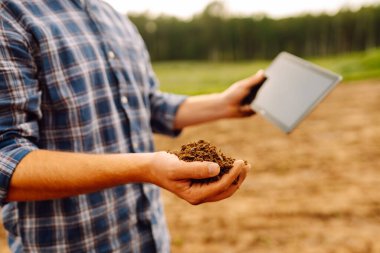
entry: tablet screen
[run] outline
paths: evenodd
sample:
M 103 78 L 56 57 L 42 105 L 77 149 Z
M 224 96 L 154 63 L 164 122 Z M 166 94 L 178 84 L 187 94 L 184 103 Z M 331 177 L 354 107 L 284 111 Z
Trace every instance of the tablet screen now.
M 300 122 L 336 85 L 341 79 L 341 77 L 329 71 L 297 57 L 285 52 L 281 52 L 275 59 L 265 72 L 267 79 L 259 91 L 255 99 L 251 105 L 253 109 L 275 124 L 287 133 L 291 132 Z

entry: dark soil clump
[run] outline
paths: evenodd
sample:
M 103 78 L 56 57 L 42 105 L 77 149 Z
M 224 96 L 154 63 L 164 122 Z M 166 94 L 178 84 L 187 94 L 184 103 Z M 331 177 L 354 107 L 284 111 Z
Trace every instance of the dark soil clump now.
M 227 174 L 233 166 L 235 159 L 227 156 L 221 152 L 221 150 L 216 147 L 208 142 L 203 140 L 198 140 L 200 141 L 190 143 L 182 146 L 180 151 L 172 151 L 171 153 L 179 157 L 179 159 L 187 162 L 202 161 L 206 161 L 213 162 L 217 163 L 220 167 L 220 172 L 217 176 L 209 178 L 203 179 L 192 179 L 192 183 L 209 183 L 217 181 L 221 179 L 223 175 Z M 236 184 L 239 178 L 237 178 L 234 183 Z

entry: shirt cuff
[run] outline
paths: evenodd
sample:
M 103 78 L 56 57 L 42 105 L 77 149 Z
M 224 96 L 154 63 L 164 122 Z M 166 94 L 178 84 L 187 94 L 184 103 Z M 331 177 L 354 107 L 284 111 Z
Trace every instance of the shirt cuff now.
M 17 166 L 22 159 L 29 153 L 34 150 L 39 149 L 35 145 L 26 139 L 21 138 L 19 139 L 13 139 L 2 141 L 0 141 L 0 206 L 4 205 L 7 197 L 11 178 Z
M 152 127 L 154 132 L 157 133 L 163 134 L 174 137 L 179 136 L 183 129 L 174 129 L 174 125 L 177 112 L 180 106 L 189 96 L 166 93 L 161 93 L 161 91 L 158 95 L 159 99 L 156 98 L 156 101 L 162 101 L 158 103 L 160 108 L 157 114 L 153 111 L 152 120 Z

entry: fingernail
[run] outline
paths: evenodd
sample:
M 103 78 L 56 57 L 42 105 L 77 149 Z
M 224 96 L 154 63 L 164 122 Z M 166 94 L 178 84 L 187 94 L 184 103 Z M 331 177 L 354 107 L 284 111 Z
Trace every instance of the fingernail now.
M 258 70 L 257 75 L 263 75 L 264 74 L 264 70 L 263 69 L 259 69 L 261 70 Z
M 214 163 L 210 163 L 209 165 L 208 163 L 209 174 L 211 175 L 215 175 L 217 174 L 219 170 L 219 166 L 218 165 Z

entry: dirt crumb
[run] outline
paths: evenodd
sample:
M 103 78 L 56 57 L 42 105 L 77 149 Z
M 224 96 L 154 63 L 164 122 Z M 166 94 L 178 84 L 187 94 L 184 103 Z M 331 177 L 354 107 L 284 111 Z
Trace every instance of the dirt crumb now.
M 209 178 L 203 179 L 192 179 L 192 183 L 209 183 L 217 181 L 221 179 L 223 175 L 227 174 L 231 169 L 236 159 L 230 157 L 222 153 L 222 151 L 215 146 L 208 142 L 204 140 L 198 140 L 200 141 L 193 142 L 186 144 L 181 147 L 180 151 L 170 151 L 170 153 L 174 154 L 179 157 L 179 159 L 187 162 L 202 161 L 206 161 L 213 162 L 217 163 L 220 167 L 220 172 L 217 176 Z M 234 183 L 236 184 L 238 181 L 238 177 Z

